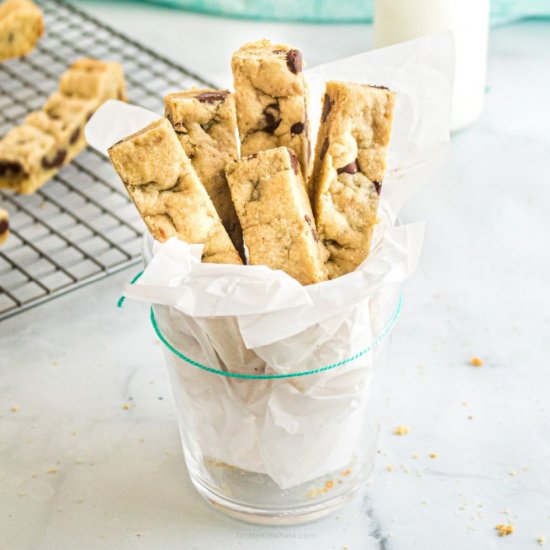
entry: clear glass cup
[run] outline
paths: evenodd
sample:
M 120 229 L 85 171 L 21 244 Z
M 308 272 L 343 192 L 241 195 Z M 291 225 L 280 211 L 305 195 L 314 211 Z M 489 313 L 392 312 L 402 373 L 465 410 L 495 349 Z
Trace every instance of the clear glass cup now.
M 334 512 L 364 488 L 376 458 L 384 380 L 390 346 L 390 332 L 399 314 L 401 301 L 398 290 L 392 287 L 380 300 L 380 309 L 385 318 L 375 330 L 377 334 L 352 356 L 342 358 L 338 363 L 320 368 L 313 358 L 299 357 L 295 366 L 282 361 L 274 366 L 266 363 L 264 350 L 246 350 L 234 318 L 193 319 L 170 306 L 154 305 L 151 311 L 153 326 L 161 339 L 174 396 L 185 459 L 190 477 L 198 492 L 212 505 L 233 517 L 250 522 L 273 525 L 296 524 L 314 520 Z M 150 259 L 150 249 L 146 247 L 145 260 Z

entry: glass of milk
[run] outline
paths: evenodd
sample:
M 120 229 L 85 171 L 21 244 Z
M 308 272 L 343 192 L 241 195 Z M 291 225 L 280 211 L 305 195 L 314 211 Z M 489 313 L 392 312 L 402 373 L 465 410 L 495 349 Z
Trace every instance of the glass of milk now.
M 464 128 L 476 120 L 482 111 L 484 99 L 489 22 L 490 0 L 375 0 L 374 23 L 374 47 L 382 47 L 428 35 L 449 30 L 453 32 L 456 51 L 456 61 L 451 130 L 455 131 Z

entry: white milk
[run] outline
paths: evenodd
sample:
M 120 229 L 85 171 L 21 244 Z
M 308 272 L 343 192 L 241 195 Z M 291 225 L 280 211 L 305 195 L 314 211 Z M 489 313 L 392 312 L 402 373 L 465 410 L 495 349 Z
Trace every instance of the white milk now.
M 382 47 L 427 35 L 448 30 L 453 31 L 456 50 L 456 64 L 451 127 L 453 131 L 461 129 L 472 123 L 482 112 L 484 96 L 489 20 L 489 0 L 375 0 L 374 25 L 374 47 Z

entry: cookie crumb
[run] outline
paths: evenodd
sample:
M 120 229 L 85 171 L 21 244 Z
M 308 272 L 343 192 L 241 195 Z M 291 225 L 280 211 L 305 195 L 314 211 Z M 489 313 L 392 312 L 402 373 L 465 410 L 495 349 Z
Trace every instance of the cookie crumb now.
M 306 493 L 307 497 L 311 498 L 315 498 L 327 492 L 327 489 L 324 487 L 315 487 L 311 489 Z
M 404 425 L 400 425 L 396 427 L 394 431 L 394 434 L 400 436 L 406 435 L 410 432 L 410 428 L 408 426 Z
M 55 467 L 50 467 L 49 469 L 48 467 L 47 473 L 52 474 L 59 472 L 57 471 L 59 470 Z
M 483 365 L 483 360 L 478 357 L 475 357 L 475 356 L 471 358 L 470 363 L 473 366 L 478 367 L 482 367 Z
M 346 469 L 340 473 L 340 475 L 345 477 L 349 476 L 352 472 L 352 470 L 350 469 Z
M 388 472 L 394 471 L 394 465 L 392 464 L 388 464 L 386 468 Z
M 11 408 L 11 412 L 13 412 L 14 413 L 19 411 L 19 406 L 17 405 L 13 405 Z
M 125 410 L 129 410 L 130 409 L 130 405 L 128 403 L 124 403 L 123 405 L 123 409 Z
M 435 459 L 439 457 L 438 453 L 432 452 L 434 453 L 430 453 L 429 457 L 432 459 Z
M 331 480 L 328 480 L 325 484 L 325 488 L 328 489 L 329 489 L 333 488 L 334 484 L 335 483 Z
M 544 545 L 545 543 L 545 536 L 542 535 L 538 537 L 537 538 L 536 540 L 540 546 Z
M 514 529 L 513 525 L 509 524 L 505 525 L 506 524 L 499 524 L 495 526 L 495 530 L 499 533 L 498 534 L 499 537 L 508 536 L 514 533 Z

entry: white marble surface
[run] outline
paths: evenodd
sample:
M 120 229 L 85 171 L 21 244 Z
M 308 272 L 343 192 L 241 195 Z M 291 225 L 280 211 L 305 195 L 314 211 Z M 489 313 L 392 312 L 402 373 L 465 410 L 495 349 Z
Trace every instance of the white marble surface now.
M 148 322 L 146 308 L 132 303 L 117 311 L 115 301 L 134 271 L 127 271 L 7 321 L 0 326 L 0 549 L 280 549 L 449 550 L 536 549 L 538 536 L 550 537 L 550 476 L 549 349 L 550 263 L 547 241 L 550 225 L 550 106 L 550 27 L 544 23 L 527 22 L 495 30 L 491 36 L 487 104 L 479 124 L 453 138 L 451 156 L 432 182 L 421 191 L 406 209 L 405 219 L 427 221 L 427 235 L 421 267 L 405 289 L 405 311 L 393 335 L 394 348 L 378 464 L 365 494 L 333 517 L 315 524 L 283 529 L 253 527 L 233 521 L 210 509 L 191 487 L 184 466 L 169 388 L 160 350 Z M 95 2 L 83 5 L 121 30 L 133 32 L 145 43 L 221 84 L 228 78 L 228 55 L 239 43 L 262 35 L 290 41 L 304 49 L 313 63 L 369 48 L 371 28 L 364 26 L 335 27 L 267 24 L 216 19 L 147 7 L 109 6 Z M 503 540 L 496 536 L 494 525 L 511 522 L 517 531 Z M 411 432 L 402 438 L 391 434 L 397 424 L 409 424 Z M 473 354 L 486 360 L 482 369 L 467 365 Z

